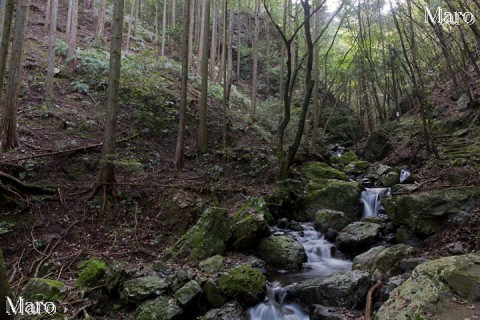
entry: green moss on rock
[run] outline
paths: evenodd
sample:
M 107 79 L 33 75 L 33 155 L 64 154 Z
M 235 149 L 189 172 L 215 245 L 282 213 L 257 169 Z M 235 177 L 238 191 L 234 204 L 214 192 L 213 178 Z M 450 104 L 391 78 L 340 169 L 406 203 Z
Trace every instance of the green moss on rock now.
M 246 265 L 243 265 L 232 269 L 220 277 L 219 282 L 219 288 L 224 295 L 230 298 L 235 298 L 244 303 L 250 305 L 257 303 L 259 301 L 259 297 L 263 290 L 266 280 L 265 276 L 258 270 Z
M 63 296 L 63 294 L 66 290 L 65 284 L 63 282 L 56 280 L 44 278 L 31 278 L 25 286 L 22 295 L 27 301 L 55 301 Z
M 310 179 L 314 181 L 325 179 L 333 179 L 347 181 L 349 180 L 347 176 L 342 172 L 324 163 L 318 162 L 309 162 L 304 165 L 302 169 L 306 176 Z
M 167 297 L 162 295 L 152 300 L 147 301 L 143 303 L 137 308 L 135 320 L 170 320 L 175 318 L 182 314 L 183 312 L 182 308 L 174 301 L 170 301 Z
M 347 218 L 343 212 L 332 210 L 327 209 L 323 209 L 316 212 L 315 215 L 314 226 L 316 230 L 324 234 L 326 234 L 330 228 L 331 229 L 338 232 L 350 224 L 351 220 Z
M 97 286 L 99 282 L 103 277 L 107 269 L 107 265 L 103 261 L 93 258 L 95 259 L 90 259 L 82 262 L 79 267 L 79 276 L 76 281 L 77 285 L 82 288 L 87 287 L 92 287 Z
M 271 236 L 271 237 L 263 239 L 255 250 L 258 256 L 270 265 L 285 270 L 300 270 L 307 257 L 306 256 L 305 250 L 301 244 L 287 236 Z

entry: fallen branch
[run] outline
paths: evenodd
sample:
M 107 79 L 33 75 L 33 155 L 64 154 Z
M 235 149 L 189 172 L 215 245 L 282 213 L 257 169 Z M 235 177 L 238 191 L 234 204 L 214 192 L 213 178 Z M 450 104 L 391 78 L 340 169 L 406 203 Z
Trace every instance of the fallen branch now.
M 103 142 L 99 143 L 98 143 L 80 147 L 70 149 L 47 153 L 37 154 L 32 155 L 18 158 L 5 160 L 0 162 L 0 164 L 5 164 L 11 162 L 31 159 L 36 158 L 51 156 L 68 153 L 82 151 L 102 146 Z M 117 139 L 117 143 L 124 142 L 132 139 L 138 136 L 138 133 L 136 133 L 131 136 L 118 140 Z
M 50 195 L 55 194 L 55 190 L 50 189 L 31 184 L 26 184 L 12 176 L 2 171 L 0 171 L 0 179 L 4 184 L 8 183 L 15 187 L 17 190 L 23 192 L 21 193 L 38 194 L 48 194 Z
M 372 309 L 372 303 L 373 295 L 376 290 L 382 283 L 379 279 L 376 284 L 369 289 L 367 296 L 367 302 L 365 310 L 365 315 L 364 319 L 366 320 L 370 320 L 371 319 Z

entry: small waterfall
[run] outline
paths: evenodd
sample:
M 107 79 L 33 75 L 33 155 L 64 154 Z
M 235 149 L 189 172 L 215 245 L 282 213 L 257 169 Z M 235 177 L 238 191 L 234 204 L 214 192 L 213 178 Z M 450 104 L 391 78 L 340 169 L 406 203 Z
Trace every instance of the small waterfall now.
M 402 183 L 412 174 L 407 170 L 401 170 L 400 173 L 400 183 Z
M 294 304 L 284 304 L 284 299 L 285 299 L 288 287 L 283 287 L 277 282 L 272 283 L 267 283 L 267 294 L 265 301 L 252 308 L 249 309 L 249 315 L 251 320 L 308 320 L 309 316 L 298 306 Z
M 366 188 L 361 194 L 361 200 L 363 204 L 363 212 L 362 216 L 365 217 L 378 216 L 379 211 L 382 207 L 380 201 L 383 196 L 390 194 L 390 188 Z
M 293 231 L 276 229 L 276 233 L 288 234 L 294 238 L 303 245 L 309 261 L 303 264 L 303 270 L 299 272 L 281 272 L 277 274 L 270 274 L 278 281 L 267 284 L 267 295 L 265 301 L 248 310 L 249 314 L 251 320 L 308 320 L 309 317 L 298 305 L 284 302 L 289 286 L 283 287 L 278 280 L 285 284 L 292 284 L 296 282 L 323 276 L 329 275 L 336 272 L 345 272 L 351 270 L 352 262 L 341 260 L 333 257 L 335 246 L 324 238 L 322 234 L 315 230 L 312 223 L 302 224 L 304 231 Z

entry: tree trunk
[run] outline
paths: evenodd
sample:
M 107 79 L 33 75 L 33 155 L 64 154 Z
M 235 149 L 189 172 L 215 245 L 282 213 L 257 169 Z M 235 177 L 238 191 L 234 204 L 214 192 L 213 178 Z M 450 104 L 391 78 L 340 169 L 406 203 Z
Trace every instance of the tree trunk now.
M 184 151 L 185 129 L 186 110 L 188 90 L 188 60 L 189 56 L 190 28 L 191 21 L 190 20 L 190 5 L 193 0 L 185 0 L 184 5 L 183 39 L 182 50 L 182 63 L 181 86 L 179 120 L 178 134 L 177 138 L 174 164 L 177 169 L 182 169 L 184 166 Z
M 72 69 L 75 67 L 76 61 L 76 40 L 77 36 L 78 18 L 78 1 L 80 0 L 72 0 L 71 5 L 72 3 L 71 20 L 68 45 L 67 54 L 67 60 L 70 60 Z
M 98 15 L 98 19 L 96 29 L 95 37 L 98 43 L 102 45 L 104 44 L 104 30 L 106 14 L 106 0 L 100 0 L 99 4 Z
M 257 89 L 257 80 L 258 58 L 258 44 L 259 38 L 260 16 L 259 18 L 260 10 L 260 0 L 255 0 L 255 23 L 254 30 L 253 51 L 252 56 L 253 60 L 252 75 L 252 86 L 251 101 L 250 116 L 253 121 L 256 116 L 256 111 Z
M 210 56 L 209 75 L 211 80 L 213 80 L 214 76 L 215 64 L 217 44 L 217 10 L 218 12 L 217 5 L 217 0 L 212 0 L 213 2 L 212 24 L 212 32 L 211 41 Z
M 6 313 L 7 309 L 6 307 L 7 305 L 6 298 L 9 297 L 13 299 L 11 288 L 9 283 L 7 274 L 6 265 L 1 248 L 0 249 L 0 301 L 3 301 L 0 304 L 0 311 L 1 319 L 8 320 L 14 320 L 14 316 L 10 314 L 10 315 Z
M 240 73 L 241 55 L 241 18 L 240 5 L 241 1 L 238 1 L 237 18 L 237 82 L 240 83 Z
M 98 187 L 102 187 L 104 196 L 113 194 L 113 185 L 115 181 L 114 171 L 115 165 L 114 161 L 115 157 L 116 130 L 117 122 L 119 94 L 119 88 L 121 64 L 122 39 L 124 12 L 124 0 L 117 0 L 114 2 L 113 23 L 112 30 L 113 30 L 110 53 L 109 72 L 109 81 L 107 95 L 106 117 L 104 137 L 102 151 L 102 158 L 98 181 Z
M 228 102 L 230 100 L 232 84 L 233 80 L 233 51 L 232 47 L 233 37 L 233 22 L 234 20 L 233 9 L 230 9 L 229 18 L 228 34 L 227 41 L 227 67 L 228 65 L 227 72 L 227 98 Z
M 285 44 L 282 40 L 281 46 L 280 59 L 280 65 L 279 92 L 279 99 L 281 100 L 283 96 L 284 84 L 283 86 L 284 81 L 285 65 Z M 287 15 L 288 5 L 288 0 L 284 0 L 284 9 L 283 14 L 282 29 L 285 34 L 286 32 Z M 282 111 L 280 107 L 279 114 L 280 119 Z
M 135 10 L 136 6 L 134 5 L 139 1 L 137 0 L 132 0 L 131 8 L 129 17 L 128 26 L 127 36 L 126 41 L 125 50 L 128 51 L 130 46 L 130 38 L 132 33 L 133 23 L 132 19 L 135 14 Z
M 46 84 L 46 102 L 47 106 L 52 106 L 54 102 L 53 82 L 54 78 L 55 53 L 56 41 L 57 16 L 58 0 L 51 0 L 51 8 L 48 9 L 51 11 L 50 32 L 49 37 L 48 62 Z
M 207 109 L 208 87 L 208 63 L 209 58 L 208 54 L 209 40 L 209 28 L 210 6 L 210 0 L 205 0 L 204 8 L 204 12 L 203 37 L 202 62 L 201 75 L 201 95 L 199 111 L 199 134 L 198 138 L 199 152 L 204 153 L 208 150 L 207 138 Z
M 10 37 L 12 29 L 12 25 L 14 9 L 14 0 L 7 0 L 5 4 L 5 12 L 3 20 L 2 37 L 0 47 L 0 102 L 3 101 L 4 92 L 3 87 L 4 89 L 4 82 L 6 71 L 6 65 L 8 54 L 9 47 L 10 43 Z M 3 114 L 5 114 L 4 110 L 1 110 Z
M 192 62 L 193 54 L 193 47 L 194 27 L 194 18 L 195 0 L 190 0 L 189 17 L 190 23 L 189 21 L 189 26 L 188 39 L 189 37 L 188 46 L 188 60 L 190 64 Z
M 220 62 L 219 71 L 217 75 L 216 82 L 221 84 L 224 73 L 226 61 L 225 56 L 226 58 L 226 50 L 225 52 L 226 46 L 225 38 L 226 32 L 226 26 L 225 21 L 227 16 L 225 11 L 223 7 L 222 12 L 222 19 L 223 23 L 222 38 L 221 47 Z M 223 2 L 225 5 L 226 1 L 227 0 L 222 0 L 225 2 Z
M 161 51 L 161 56 L 165 56 L 165 48 L 166 38 L 167 20 L 167 0 L 163 0 L 163 4 L 162 31 Z
M 67 47 L 70 41 L 71 28 L 72 22 L 72 18 L 73 2 L 76 0 L 68 0 L 68 5 L 67 18 L 65 36 L 65 41 L 67 45 Z
M 175 27 L 176 23 L 176 0 L 172 0 L 171 3 L 171 26 L 174 27 Z
M 228 20 L 228 1 L 224 0 L 223 27 L 223 39 L 222 52 L 223 56 L 222 57 L 223 71 L 221 67 L 223 75 L 223 133 L 222 137 L 223 145 L 223 149 L 226 150 L 227 146 L 227 137 L 228 115 L 227 113 L 229 101 L 229 91 L 228 87 L 229 87 L 227 76 L 227 70 L 226 66 L 227 62 L 227 46 L 228 38 L 227 34 Z
M 206 17 L 205 6 L 205 2 L 200 0 L 200 6 L 202 10 L 201 16 L 201 20 L 200 35 L 197 61 L 197 75 L 201 75 L 202 63 L 203 56 L 204 42 L 204 26 Z M 202 2 L 204 6 L 201 6 Z M 208 51 L 208 46 L 207 49 Z
M 47 0 L 47 2 L 45 6 L 45 15 L 44 32 L 46 36 L 49 32 L 50 28 L 51 10 L 51 0 Z M 0 0 L 2 3 L 2 7 L 3 5 L 3 1 Z
M 141 0 L 136 0 L 135 7 L 135 13 L 133 25 L 133 31 L 132 35 L 135 37 L 137 33 L 137 28 L 140 9 L 140 4 Z
M 0 130 L 0 152 L 8 150 L 17 146 L 18 142 L 16 133 L 17 127 L 17 116 L 22 72 L 23 54 L 25 38 L 27 20 L 29 8 L 29 0 L 18 0 L 17 5 L 17 9 L 13 34 L 12 52 L 15 52 L 10 57 L 10 65 L 6 90 L 5 107 Z

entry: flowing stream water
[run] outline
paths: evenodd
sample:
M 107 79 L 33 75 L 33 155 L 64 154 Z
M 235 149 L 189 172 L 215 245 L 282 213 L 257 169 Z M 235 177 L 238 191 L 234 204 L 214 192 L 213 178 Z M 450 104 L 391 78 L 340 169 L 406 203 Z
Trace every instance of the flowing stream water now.
M 363 204 L 363 212 L 362 217 L 374 217 L 378 216 L 379 212 L 382 207 L 380 200 L 384 195 L 389 195 L 390 191 L 390 188 L 367 188 L 361 192 L 361 200 Z
M 296 272 L 277 272 L 268 274 L 268 278 L 274 282 L 267 284 L 267 295 L 264 301 L 253 307 L 248 310 L 249 314 L 251 320 L 306 320 L 310 318 L 298 305 L 291 303 L 285 303 L 288 286 L 300 281 L 328 275 L 338 272 L 345 272 L 351 270 L 351 261 L 342 260 L 334 257 L 335 246 L 330 242 L 324 239 L 323 235 L 315 230 L 312 223 L 302 224 L 304 231 L 294 231 L 278 229 L 274 230 L 274 234 L 287 234 L 295 239 L 302 244 L 305 249 L 307 256 L 307 261 L 303 265 L 303 270 Z

